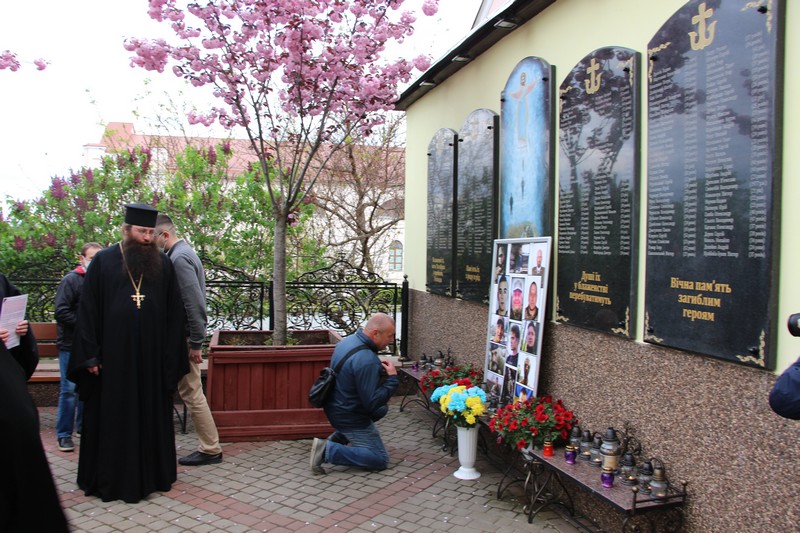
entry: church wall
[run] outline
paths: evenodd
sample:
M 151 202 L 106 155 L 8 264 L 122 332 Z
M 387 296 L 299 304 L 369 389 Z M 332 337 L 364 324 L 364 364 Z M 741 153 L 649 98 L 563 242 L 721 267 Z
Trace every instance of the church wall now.
M 800 339 L 790 336 L 784 325 L 789 314 L 800 312 L 800 280 L 794 273 L 800 260 L 800 247 L 792 229 L 800 225 L 800 211 L 794 207 L 800 200 L 800 153 L 800 102 L 788 96 L 800 93 L 800 70 L 790 67 L 800 55 L 800 10 L 790 1 L 786 7 L 782 184 L 779 280 L 777 366 L 775 373 L 732 364 L 709 357 L 641 342 L 643 317 L 637 316 L 638 331 L 632 341 L 549 321 L 546 325 L 539 390 L 563 399 L 588 429 L 597 430 L 630 422 L 647 448 L 646 455 L 665 459 L 671 480 L 688 480 L 687 531 L 795 531 L 800 515 L 795 489 L 800 462 L 796 449 L 800 436 L 800 423 L 783 419 L 770 410 L 766 398 L 778 374 L 800 355 Z M 500 112 L 500 93 L 513 67 L 526 56 L 539 56 L 555 66 L 557 87 L 577 61 L 594 49 L 605 46 L 626 46 L 646 55 L 647 41 L 684 2 L 679 0 L 644 2 L 637 0 L 559 0 L 409 107 L 406 164 L 406 227 L 409 235 L 426 235 L 427 144 L 439 128 L 459 130 L 469 113 L 481 107 Z M 483 363 L 488 306 L 425 293 L 426 241 L 422 238 L 406 241 L 404 268 L 412 288 L 410 316 L 410 356 L 450 349 L 458 362 Z M 646 182 L 646 83 L 642 85 L 642 188 Z M 582 511 L 590 515 L 602 514 L 590 498 L 581 500 Z M 640 230 L 639 280 L 644 279 L 644 232 Z M 642 194 L 639 225 L 643 231 L 646 221 L 646 194 Z M 644 289 L 640 280 L 638 291 L 642 310 Z M 549 303 L 548 318 L 552 318 L 553 301 Z

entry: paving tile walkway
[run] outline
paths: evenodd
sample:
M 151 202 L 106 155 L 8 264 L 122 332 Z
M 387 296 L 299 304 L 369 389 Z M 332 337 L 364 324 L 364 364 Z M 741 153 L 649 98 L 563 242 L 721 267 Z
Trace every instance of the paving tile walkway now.
M 378 423 L 393 464 L 385 472 L 366 472 L 355 469 L 328 465 L 326 476 L 312 476 L 308 464 L 310 440 L 223 443 L 224 460 L 221 464 L 198 467 L 178 467 L 178 479 L 169 492 L 153 494 L 139 504 L 127 504 L 121 501 L 105 503 L 94 497 L 86 497 L 76 484 L 79 439 L 74 453 L 57 451 L 55 433 L 55 407 L 40 408 L 42 437 L 64 508 L 74 532 L 248 532 L 263 531 L 312 532 L 335 531 L 362 532 L 399 532 L 438 531 L 574 533 L 579 530 L 555 512 L 542 513 L 529 525 L 518 496 L 521 491 L 508 491 L 502 500 L 496 500 L 496 489 L 503 474 L 479 454 L 477 466 L 483 477 L 473 481 L 458 480 L 452 475 L 458 466 L 458 460 L 441 450 L 441 441 L 431 436 L 432 418 L 418 407 L 399 411 L 399 401 L 393 401 L 389 415 Z M 196 440 L 190 420 L 186 435 L 181 434 L 176 420 L 176 455 L 181 456 L 195 450 Z

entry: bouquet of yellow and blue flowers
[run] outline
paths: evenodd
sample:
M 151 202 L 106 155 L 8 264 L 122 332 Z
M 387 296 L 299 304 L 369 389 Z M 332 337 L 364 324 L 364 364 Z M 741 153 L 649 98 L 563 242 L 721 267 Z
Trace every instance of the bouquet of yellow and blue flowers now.
M 486 399 L 485 392 L 479 387 L 473 386 L 469 379 L 465 378 L 448 385 L 444 385 L 435 389 L 431 397 L 431 401 L 440 403 L 440 409 L 451 422 L 460 427 L 472 427 L 477 423 L 477 418 L 486 412 Z

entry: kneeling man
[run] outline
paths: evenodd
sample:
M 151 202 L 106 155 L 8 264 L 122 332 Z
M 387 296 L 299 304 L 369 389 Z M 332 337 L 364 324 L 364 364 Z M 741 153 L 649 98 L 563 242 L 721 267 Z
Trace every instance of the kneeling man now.
M 310 462 L 313 474 L 325 474 L 322 463 L 353 466 L 369 470 L 383 470 L 387 468 L 389 457 L 374 422 L 384 417 L 388 411 L 387 403 L 399 384 L 396 368 L 391 361 L 381 361 L 376 354 L 394 341 L 395 325 L 391 317 L 381 312 L 370 317 L 366 325 L 355 333 L 343 339 L 337 346 L 332 357 L 331 368 L 335 368 L 341 360 L 354 350 L 337 375 L 334 389 L 324 409 L 329 421 L 336 431 L 326 440 L 315 438 L 312 444 Z

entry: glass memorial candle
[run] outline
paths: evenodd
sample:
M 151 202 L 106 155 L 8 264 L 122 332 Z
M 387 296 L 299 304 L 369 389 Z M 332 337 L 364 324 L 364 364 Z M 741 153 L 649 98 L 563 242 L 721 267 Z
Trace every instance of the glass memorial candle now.
M 590 465 L 598 467 L 602 466 L 602 457 L 601 450 L 602 438 L 599 434 L 595 434 L 594 439 L 592 446 L 590 450 Z
M 564 455 L 566 464 L 575 464 L 576 460 L 577 453 L 575 447 L 570 444 L 565 447 Z
M 609 467 L 603 467 L 601 474 L 601 483 L 604 488 L 609 489 L 613 487 L 614 480 L 614 476 L 613 469 Z
M 547 440 L 549 441 L 544 441 L 543 446 L 543 456 L 548 457 L 552 457 L 554 454 L 554 450 L 552 441 Z

